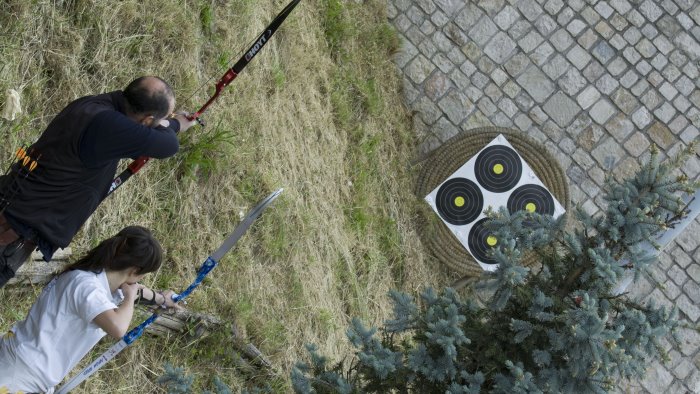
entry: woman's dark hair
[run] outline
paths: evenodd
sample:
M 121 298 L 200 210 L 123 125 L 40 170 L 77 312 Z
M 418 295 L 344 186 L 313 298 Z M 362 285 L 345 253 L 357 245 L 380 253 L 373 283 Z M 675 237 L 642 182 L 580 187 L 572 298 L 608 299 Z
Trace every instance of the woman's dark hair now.
M 91 271 L 97 273 L 105 270 L 117 271 L 132 267 L 138 267 L 138 274 L 143 274 L 155 271 L 160 267 L 162 260 L 162 249 L 159 243 L 153 236 L 149 230 L 140 226 L 128 226 L 112 237 L 103 241 L 96 247 L 91 250 L 81 259 L 67 267 L 65 271 L 77 270 Z
M 170 108 L 170 102 L 174 96 L 173 91 L 169 84 L 159 77 L 149 76 L 145 76 L 137 78 L 133 81 L 124 89 L 123 93 L 132 113 L 139 114 L 150 114 L 158 119 L 163 118 L 168 115 Z M 151 82 L 154 79 L 161 82 L 160 86 L 155 88 Z

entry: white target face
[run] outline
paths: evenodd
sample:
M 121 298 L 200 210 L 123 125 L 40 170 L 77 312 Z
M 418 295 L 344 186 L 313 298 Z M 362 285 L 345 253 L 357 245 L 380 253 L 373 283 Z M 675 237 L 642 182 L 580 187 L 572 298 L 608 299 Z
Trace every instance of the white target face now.
M 537 177 L 534 172 L 510 144 L 503 135 L 499 135 L 424 198 L 427 201 L 461 243 L 484 270 L 493 271 L 498 267 L 491 255 L 491 250 L 498 247 L 498 241 L 483 225 L 486 220 L 484 212 L 489 206 L 496 210 L 505 206 L 512 214 L 520 209 L 558 217 L 566 212 L 562 206 Z

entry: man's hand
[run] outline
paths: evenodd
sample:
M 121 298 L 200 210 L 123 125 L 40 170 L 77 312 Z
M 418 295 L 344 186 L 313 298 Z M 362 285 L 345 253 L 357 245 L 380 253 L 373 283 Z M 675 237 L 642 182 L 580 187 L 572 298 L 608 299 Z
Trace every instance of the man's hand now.
M 185 131 L 196 124 L 197 124 L 197 120 L 190 120 L 187 118 L 187 114 L 184 112 L 178 112 L 172 117 L 175 119 L 179 122 L 180 126 L 180 132 L 184 132 Z

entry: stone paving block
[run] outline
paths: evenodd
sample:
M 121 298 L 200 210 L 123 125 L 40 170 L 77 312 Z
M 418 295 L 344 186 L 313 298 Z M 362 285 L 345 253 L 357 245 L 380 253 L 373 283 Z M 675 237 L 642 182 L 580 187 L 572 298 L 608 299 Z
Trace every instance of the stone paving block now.
M 664 294 L 669 300 L 673 301 L 677 299 L 681 293 L 681 288 L 678 287 L 675 283 L 670 280 L 667 280 L 660 289 L 661 288 Z
M 593 149 L 605 134 L 603 130 L 598 126 L 592 124 L 585 128 L 585 129 L 579 136 L 577 141 L 579 146 L 589 152 L 593 150 Z
M 532 126 L 532 122 L 529 118 L 529 117 L 523 114 L 518 114 L 515 118 L 514 122 L 517 127 L 522 131 L 527 131 Z
M 437 6 L 447 15 L 452 17 L 456 16 L 458 12 L 465 4 L 460 0 L 434 0 Z
M 459 130 L 453 123 L 448 120 L 444 117 L 441 117 L 432 127 L 434 134 L 443 142 L 447 141 L 458 134 Z
M 652 117 L 649 111 L 645 107 L 641 107 L 633 113 L 632 118 L 633 123 L 639 128 L 642 129 L 651 123 Z
M 476 64 L 478 69 L 482 72 L 486 74 L 490 74 L 497 66 L 489 57 L 483 56 L 485 57 L 480 58 Z
M 518 41 L 518 45 L 522 48 L 525 53 L 529 53 L 539 46 L 544 40 L 544 39 L 535 29 L 524 36 Z
M 586 170 L 592 167 L 595 163 L 588 153 L 579 147 L 573 154 L 572 157 L 573 161 L 579 165 Z
M 526 70 L 516 79 L 520 86 L 524 88 L 538 103 L 542 103 L 554 90 L 554 85 L 547 77 L 544 73 L 535 67 L 531 67 Z
M 425 97 L 421 97 L 414 102 L 413 108 L 420 114 L 421 118 L 426 124 L 431 125 L 441 116 L 441 111 L 429 98 Z
M 642 27 L 641 32 L 644 36 L 650 40 L 653 40 L 659 33 L 657 29 L 651 24 L 647 24 Z
M 542 14 L 535 22 L 534 25 L 537 30 L 544 36 L 548 36 L 557 29 L 558 25 L 556 21 L 546 14 Z
M 535 104 L 534 100 L 527 93 L 523 92 L 520 93 L 515 99 L 515 101 L 518 107 L 524 112 L 526 112 L 530 110 Z
M 648 89 L 650 85 L 645 79 L 641 79 L 633 86 L 631 90 L 632 94 L 638 97 L 642 96 L 644 92 Z M 632 70 L 629 71 L 632 72 Z
M 596 60 L 592 60 L 586 67 L 583 71 L 584 77 L 590 82 L 594 82 L 606 72 L 602 65 Z
M 615 108 L 605 99 L 601 99 L 588 111 L 592 119 L 601 125 L 604 125 L 616 112 Z
M 676 239 L 676 241 L 686 252 L 690 252 L 696 249 L 700 244 L 700 238 L 696 235 L 700 233 L 700 225 L 697 221 L 693 221 Z
M 575 12 L 569 7 L 565 7 L 559 14 L 556 19 L 558 24 L 561 26 L 565 26 L 567 24 L 572 20 L 575 15 Z
M 666 102 L 654 111 L 654 115 L 663 122 L 666 123 L 670 122 L 670 121 L 676 113 L 675 109 L 670 103 Z
M 471 80 L 472 82 L 477 88 L 482 89 L 489 83 L 489 77 L 482 73 L 477 71 L 472 75 Z
M 655 90 L 651 89 L 648 91 L 640 99 L 647 109 L 652 110 L 658 106 L 663 100 L 663 99 Z
M 585 6 L 583 10 L 581 10 L 580 14 L 589 25 L 594 25 L 599 21 L 601 17 L 598 13 L 598 12 L 589 6 Z
M 600 21 L 595 27 L 596 32 L 601 35 L 604 39 L 609 40 L 615 33 L 614 29 L 606 22 L 604 21 Z
M 441 27 L 445 25 L 452 20 L 440 10 L 436 10 L 431 16 L 431 20 L 437 27 Z
M 547 62 L 542 66 L 542 70 L 553 80 L 558 79 L 561 75 L 565 73 L 570 66 L 566 59 L 562 55 L 556 54 L 552 59 L 552 60 Z
M 618 77 L 621 73 L 625 71 L 627 67 L 627 65 L 623 58 L 618 56 L 619 57 L 616 57 L 608 64 L 607 69 L 610 73 L 612 75 L 616 77 Z
M 700 45 L 697 40 L 692 37 L 685 32 L 681 32 L 674 38 L 674 42 L 679 48 L 683 50 L 688 57 L 693 60 L 697 60 L 700 56 Z
M 514 22 L 518 20 L 520 17 L 517 10 L 511 6 L 507 5 L 498 13 L 494 19 L 494 22 L 503 30 L 508 30 L 512 26 Z
M 621 32 L 623 31 L 630 25 L 628 21 L 621 15 L 617 13 L 615 13 L 610 19 L 609 21 L 612 26 L 616 31 Z
M 579 35 L 583 30 L 587 28 L 587 24 L 583 21 L 580 19 L 572 19 L 574 20 L 570 21 L 566 28 L 569 33 L 574 37 Z
M 584 109 L 588 109 L 592 105 L 601 97 L 600 92 L 592 85 L 588 85 L 577 97 L 577 101 L 580 106 Z
M 681 140 L 687 144 L 694 140 L 699 136 L 700 136 L 700 130 L 696 127 L 692 125 L 689 125 L 681 134 L 680 136 Z
M 632 23 L 635 27 L 640 28 L 646 23 L 646 20 L 644 16 L 635 9 L 631 9 L 627 14 L 626 17 L 628 21 Z
M 607 137 L 590 153 L 595 159 L 604 169 L 608 170 L 612 169 L 619 158 L 622 151 L 621 146 L 611 137 Z
M 651 65 L 645 60 L 641 60 L 636 66 L 637 71 L 642 75 L 647 75 L 652 69 Z
M 683 292 L 691 299 L 694 304 L 700 304 L 700 285 L 693 280 L 688 280 L 683 286 Z
M 501 91 L 498 87 L 498 86 L 493 83 L 489 83 L 484 90 L 485 95 L 489 97 L 493 102 L 497 102 L 503 95 Z
M 565 92 L 570 96 L 575 96 L 581 89 L 587 85 L 587 81 L 576 68 L 569 68 L 565 74 L 561 77 L 557 83 L 561 90 Z
M 605 64 L 615 56 L 615 49 L 610 46 L 606 41 L 601 41 L 596 45 L 595 45 L 592 51 L 593 56 L 603 64 Z
M 566 95 L 561 92 L 557 92 L 544 104 L 543 109 L 560 127 L 564 127 L 569 124 L 581 109 L 576 103 Z
M 525 17 L 528 20 L 532 22 L 536 20 L 539 15 L 543 12 L 543 10 L 538 3 L 534 0 L 523 0 L 519 2 L 518 1 L 517 6 L 520 11 Z
M 529 59 L 526 55 L 521 53 L 517 53 L 517 54 L 511 57 L 504 65 L 506 71 L 510 76 L 515 77 L 525 70 L 531 63 Z
M 485 17 L 484 13 L 474 4 L 468 1 L 465 6 L 454 19 L 454 21 L 459 27 L 465 31 L 467 31 L 472 28 L 472 26 Z
M 661 5 L 667 12 L 671 14 L 675 14 L 679 9 L 679 8 L 676 4 L 676 0 L 661 0 Z
M 534 123 L 540 126 L 546 123 L 549 118 L 549 116 L 544 112 L 540 106 L 534 106 L 530 111 L 530 117 Z
M 599 38 L 595 31 L 592 29 L 588 29 L 578 37 L 577 41 L 584 49 L 588 50 L 596 43 Z
M 434 64 L 444 73 L 448 73 L 454 69 L 454 63 L 446 56 L 442 53 L 437 53 L 432 59 L 433 64 Z
M 614 10 L 608 3 L 604 1 L 601 1 L 596 4 L 594 8 L 597 12 L 601 16 L 606 19 L 610 17 L 613 14 Z
M 639 10 L 650 22 L 654 22 L 658 19 L 663 15 L 663 10 L 655 4 L 655 2 L 650 0 L 646 0 L 640 5 Z
M 650 62 L 653 67 L 657 70 L 659 71 L 663 71 L 664 67 L 668 64 L 668 58 L 662 54 L 656 54 Z
M 674 65 L 670 64 L 666 66 L 662 72 L 662 74 L 667 81 L 672 83 L 681 75 L 681 71 Z
M 681 114 L 680 113 L 668 126 L 668 127 L 673 134 L 677 135 L 687 127 L 689 123 L 686 117 Z
M 668 100 L 672 100 L 676 95 L 678 92 L 675 87 L 671 84 L 667 82 L 664 82 L 659 88 L 659 92 Z
M 420 28 L 421 32 L 425 34 L 426 36 L 430 36 L 432 34 L 436 31 L 436 27 L 435 26 L 429 19 L 425 19 L 421 24 Z
M 512 27 L 508 31 L 508 33 L 512 38 L 516 40 L 523 36 L 526 33 L 531 30 L 531 25 L 527 20 L 521 19 L 514 23 Z
M 609 74 L 605 73 L 597 80 L 595 85 L 600 92 L 606 95 L 609 95 L 616 90 L 619 84 L 618 80 L 613 77 Z
M 422 55 L 418 55 L 413 61 L 412 60 L 404 70 L 409 78 L 415 83 L 418 84 L 422 83 L 436 68 L 429 59 Z
M 543 42 L 534 52 L 530 54 L 530 58 L 537 66 L 542 67 L 546 66 L 550 61 L 550 57 L 555 51 L 553 47 L 547 42 Z
M 696 393 L 700 392 L 700 371 L 697 371 L 697 370 L 692 373 L 690 377 L 686 379 L 685 384 L 685 386 L 690 393 Z
M 453 87 L 453 84 L 445 74 L 441 72 L 436 72 L 430 77 L 426 80 L 424 85 L 425 93 L 431 100 L 436 100 L 443 96 L 449 89 Z
M 505 0 L 478 0 L 478 4 L 490 17 L 494 17 L 497 13 L 503 9 L 505 5 Z
M 685 65 L 688 60 L 688 57 L 682 52 L 684 51 L 679 50 L 675 49 L 677 50 L 673 50 L 669 56 L 669 61 L 670 59 L 671 63 L 680 68 L 681 68 Z
M 449 120 L 456 124 L 461 123 L 470 113 L 473 109 L 473 105 L 466 95 L 455 90 L 451 90 L 447 95 L 438 102 L 438 105 L 447 116 Z
M 646 152 L 650 145 L 650 143 L 644 133 L 640 132 L 635 132 L 624 144 L 625 149 L 634 157 L 639 157 L 642 153 Z
M 605 128 L 618 142 L 622 142 L 634 131 L 635 127 L 627 115 L 623 114 L 619 114 L 612 117 L 606 124 Z
M 551 15 L 555 15 L 563 8 L 564 4 L 565 3 L 561 0 L 549 0 L 544 4 L 544 9 Z M 697 17 L 700 19 L 700 16 Z
M 426 57 L 431 58 L 436 54 L 438 50 L 434 43 L 430 40 L 424 40 L 417 45 L 419 52 L 425 56 Z
M 470 40 L 461 28 L 454 23 L 450 22 L 445 25 L 442 29 L 444 31 L 439 34 L 441 35 L 434 36 L 432 40 L 438 49 L 445 53 L 449 53 L 450 50 L 454 49 L 454 46 L 462 47 L 468 44 Z M 451 42 L 447 41 L 448 38 Z
M 639 78 L 639 77 L 634 70 L 628 70 L 622 77 L 620 80 L 620 84 L 624 87 L 629 89 L 630 88 L 636 83 L 638 82 Z
M 409 79 L 405 78 L 403 81 L 403 93 L 405 97 L 408 104 L 410 104 L 416 100 L 422 93 L 417 90 L 413 85 Z
M 574 45 L 570 51 L 568 52 L 567 57 L 569 60 L 577 69 L 582 70 L 584 69 L 591 59 L 590 54 L 584 48 L 579 45 Z
M 700 317 L 700 308 L 693 303 L 685 294 L 681 294 L 676 301 L 676 304 L 681 312 L 682 312 L 687 316 L 689 320 L 693 322 L 697 322 Z
M 550 37 L 550 41 L 557 50 L 561 52 L 565 51 L 574 41 L 570 34 L 564 29 L 559 29 Z
M 493 61 L 500 64 L 504 62 L 511 54 L 516 47 L 516 43 L 504 32 L 498 32 L 495 36 L 491 41 L 486 47 L 484 51 Z
M 492 22 L 490 18 L 482 17 L 469 32 L 469 36 L 479 45 L 483 47 L 498 31 L 498 27 Z

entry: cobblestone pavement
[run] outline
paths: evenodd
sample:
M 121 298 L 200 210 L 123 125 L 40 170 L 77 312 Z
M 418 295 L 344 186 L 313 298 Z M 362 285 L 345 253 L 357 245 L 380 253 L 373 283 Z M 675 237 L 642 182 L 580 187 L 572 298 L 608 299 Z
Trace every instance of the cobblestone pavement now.
M 423 155 L 461 131 L 488 124 L 518 129 L 541 142 L 556 156 L 569 176 L 573 200 L 592 213 L 599 211 L 602 204 L 600 189 L 607 172 L 623 175 L 633 173 L 653 142 L 670 156 L 700 135 L 700 0 L 388 0 L 388 16 L 403 38 L 403 46 L 395 61 L 405 75 L 405 94 L 408 106 L 416 113 L 414 127 L 421 141 L 420 150 Z M 641 280 L 631 289 L 640 297 L 655 299 L 658 303 L 677 306 L 683 319 L 696 324 L 700 318 L 700 221 L 695 220 L 662 254 L 654 271 L 655 281 Z M 671 350 L 669 363 L 653 363 L 644 381 L 628 383 L 622 391 L 646 393 L 700 393 L 700 333 L 685 329 L 681 334 L 683 345 Z M 682 169 L 692 179 L 697 179 L 700 172 L 700 161 L 696 155 Z

